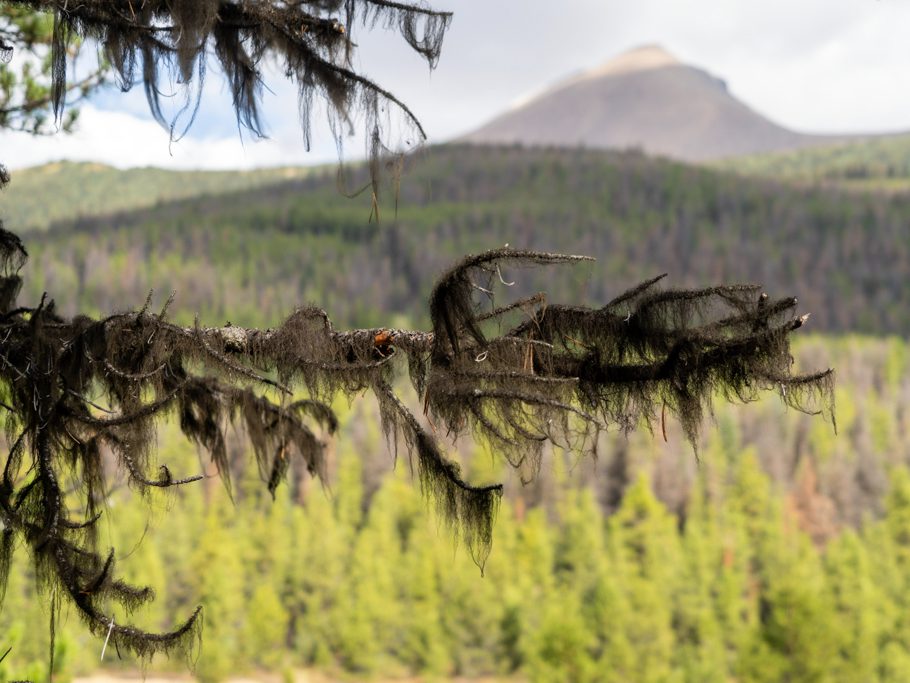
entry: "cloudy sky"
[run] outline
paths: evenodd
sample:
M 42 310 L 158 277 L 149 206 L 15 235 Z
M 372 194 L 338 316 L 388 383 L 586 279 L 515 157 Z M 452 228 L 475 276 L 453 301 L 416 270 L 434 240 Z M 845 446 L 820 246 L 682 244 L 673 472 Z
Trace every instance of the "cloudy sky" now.
M 645 44 L 658 43 L 685 62 L 703 67 L 726 80 L 733 94 L 778 123 L 806 132 L 884 132 L 910 129 L 910 2 L 903 0 L 587 0 L 441 0 L 433 5 L 456 12 L 438 68 L 433 72 L 392 33 L 354 33 L 360 46 L 359 67 L 409 104 L 423 122 L 431 141 L 444 141 L 475 128 L 504 109 L 572 73 L 594 67 L 625 50 Z M 123 167 L 147 165 L 187 168 L 245 168 L 266 165 L 319 163 L 333 160 L 337 152 L 324 127 L 315 127 L 317 140 L 311 153 L 305 152 L 298 122 L 295 90 L 276 75 L 270 78 L 264 108 L 271 138 L 263 142 L 241 137 L 216 72 L 210 72 L 202 109 L 188 137 L 170 145 L 167 133 L 149 119 L 142 93 L 104 92 L 83 109 L 78 133 L 36 140 L 20 134 L 0 133 L 0 155 L 13 168 L 59 159 L 95 160 Z M 354 140 L 345 155 L 356 158 L 362 146 Z

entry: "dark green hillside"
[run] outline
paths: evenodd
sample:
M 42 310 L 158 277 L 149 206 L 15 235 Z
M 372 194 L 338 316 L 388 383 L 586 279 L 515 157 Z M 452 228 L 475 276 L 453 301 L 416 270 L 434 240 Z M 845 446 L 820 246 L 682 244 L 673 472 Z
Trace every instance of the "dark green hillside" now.
M 287 168 L 267 169 L 245 172 L 175 172 L 152 168 L 121 170 L 100 164 L 88 163 L 59 162 L 17 171 L 13 174 L 13 181 L 0 202 L 0 212 L 8 225 L 15 226 L 20 234 L 43 229 L 56 221 L 152 206 L 171 201 L 204 195 L 216 195 L 239 191 L 294 178 L 301 178 L 312 171 L 307 168 Z
M 514 291 L 547 289 L 555 300 L 602 302 L 636 281 L 666 271 L 674 287 L 738 281 L 762 282 L 772 294 L 797 294 L 817 330 L 910 333 L 910 197 L 793 187 L 625 153 L 507 148 L 443 147 L 427 150 L 404 174 L 397 217 L 387 192 L 380 226 L 370 222 L 369 197 L 351 200 L 340 195 L 332 172 L 242 192 L 183 201 L 126 214 L 56 225 L 38 241 L 27 242 L 33 256 L 26 275 L 27 295 L 35 300 L 46 289 L 68 310 L 104 311 L 141 304 L 151 287 L 162 295 L 177 290 L 177 306 L 185 319 L 200 311 L 204 321 L 267 324 L 276 322 L 298 304 L 316 301 L 340 324 L 395 324 L 389 312 L 420 318 L 434 278 L 459 255 L 504 244 L 594 255 L 600 262 L 582 271 L 504 273 L 505 279 L 519 282 Z
M 910 135 L 889 135 L 827 146 L 810 148 L 794 151 L 743 156 L 716 163 L 717 168 L 734 170 L 748 175 L 764 176 L 862 189 L 893 191 L 910 191 Z

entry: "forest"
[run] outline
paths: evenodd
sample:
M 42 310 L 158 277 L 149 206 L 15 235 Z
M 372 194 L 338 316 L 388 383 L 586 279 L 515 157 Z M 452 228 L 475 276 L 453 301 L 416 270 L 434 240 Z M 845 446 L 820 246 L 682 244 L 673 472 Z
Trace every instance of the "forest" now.
M 910 286 L 905 274 L 910 271 L 910 203 L 906 196 L 823 186 L 804 187 L 619 152 L 444 146 L 424 150 L 405 172 L 397 202 L 382 211 L 381 226 L 370 220 L 369 196 L 349 199 L 338 192 L 334 169 L 227 195 L 212 195 L 201 173 L 197 197 L 104 216 L 85 214 L 76 220 L 50 222 L 43 214 L 21 220 L 32 258 L 24 271 L 25 293 L 31 299 L 52 291 L 62 311 L 98 314 L 137 305 L 155 288 L 159 305 L 174 290 L 185 322 L 198 312 L 204 322 L 275 326 L 297 305 L 317 301 L 338 325 L 395 326 L 389 311 L 426 326 L 424 305 L 436 276 L 461 256 L 504 244 L 597 257 L 597 266 L 552 276 L 521 272 L 515 285 L 524 293 L 546 290 L 552 302 L 591 303 L 608 300 L 633 283 L 667 272 L 669 286 L 694 287 L 716 282 L 761 283 L 771 294 L 798 293 L 801 308 L 813 314 L 813 330 L 901 334 L 910 333 Z M 65 180 L 90 198 L 102 192 L 107 174 L 67 167 Z M 32 179 L 51 170 L 36 169 L 20 175 L 6 190 L 11 211 L 23 213 Z M 141 174 L 134 182 L 154 192 Z M 55 196 L 73 196 L 62 189 Z
M 298 669 L 316 670 L 348 680 L 493 676 L 504 681 L 905 681 L 910 673 L 908 638 L 910 603 L 910 345 L 901 340 L 809 337 L 796 349 L 799 363 L 825 358 L 840 369 L 838 397 L 839 436 L 820 420 L 786 410 L 775 400 L 718 410 L 697 460 L 675 425 L 666 436 L 609 434 L 596 461 L 565 452 L 550 452 L 536 481 L 524 487 L 513 474 L 497 520 L 493 548 L 483 578 L 467 553 L 434 521 L 403 460 L 395 465 L 376 426 L 375 408 L 360 400 L 344 411 L 329 487 L 295 476 L 272 502 L 250 464 L 236 479 L 233 503 L 216 479 L 140 502 L 128 488 L 118 488 L 107 505 L 103 541 L 129 552 L 119 563 L 127 578 L 154 586 L 160 598 L 134 616 L 138 624 L 160 629 L 181 619 L 201 601 L 208 619 L 195 671 L 204 682 L 243 672 L 282 672 L 288 681 Z M 46 664 L 46 607 L 36 597 L 26 557 L 17 556 L 0 622 L 2 641 L 13 648 L 0 677 L 28 672 L 41 681 Z M 64 621 L 57 639 L 58 680 L 96 669 L 101 645 L 74 620 Z M 184 445 L 171 425 L 159 435 L 160 458 L 181 471 L 191 471 L 198 455 Z M 508 476 L 486 450 L 461 444 L 471 477 Z M 104 666 L 131 672 L 138 662 L 109 652 Z M 157 659 L 150 670 L 181 670 L 182 662 Z M 231 450 L 239 465 L 249 461 L 238 438 Z
M 773 176 L 804 184 L 823 184 L 830 187 L 853 189 L 861 191 L 896 192 L 906 191 L 910 186 L 910 135 L 894 135 L 870 136 L 859 141 L 828 145 L 791 152 L 782 152 L 751 155 L 717 162 L 716 167 L 755 176 Z

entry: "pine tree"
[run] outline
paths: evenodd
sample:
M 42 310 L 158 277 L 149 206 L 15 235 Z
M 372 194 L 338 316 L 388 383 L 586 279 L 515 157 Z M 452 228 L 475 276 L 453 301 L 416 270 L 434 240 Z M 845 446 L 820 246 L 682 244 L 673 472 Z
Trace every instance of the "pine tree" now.
M 618 587 L 613 585 L 605 547 L 603 518 L 589 489 L 568 491 L 560 507 L 560 517 L 554 552 L 555 583 L 540 608 L 540 625 L 531 637 L 532 649 L 529 665 L 532 680 L 549 681 L 590 681 L 603 680 L 623 669 L 623 657 L 616 647 L 623 634 L 622 613 L 617 602 Z
M 427 516 L 424 503 L 406 479 L 407 475 L 400 470 L 387 485 L 382 499 L 374 501 L 394 511 L 393 519 L 396 527 L 396 542 L 400 544 L 401 553 L 392 564 L 395 587 L 393 597 L 401 609 L 397 632 L 393 636 L 389 648 L 397 660 L 403 663 L 409 671 L 426 675 L 430 677 L 447 675 L 453 668 L 450 643 L 443 628 L 443 614 L 446 608 L 441 598 L 442 585 L 448 578 L 446 568 L 451 565 L 451 547 L 431 518 Z
M 678 590 L 681 553 L 675 520 L 653 494 L 648 476 L 642 475 L 627 492 L 620 509 L 609 521 L 610 544 L 616 558 L 615 571 L 626 587 L 629 604 L 628 616 L 624 624 L 630 646 L 635 654 L 630 680 L 646 682 L 681 680 L 682 672 L 674 667 L 673 656 L 676 640 L 673 628 L 673 597 Z
M 764 509 L 764 514 L 753 522 L 752 531 L 755 544 L 753 567 L 758 584 L 758 624 L 752 640 L 740 662 L 740 671 L 745 679 L 757 681 L 787 680 L 802 681 L 820 681 L 829 679 L 832 674 L 838 646 L 837 634 L 829 626 L 836 618 L 833 602 L 819 556 L 808 537 L 799 529 L 797 520 L 793 514 L 786 514 L 779 502 L 768 498 L 762 503 L 763 496 L 757 496 L 748 506 L 755 511 Z
M 869 547 L 877 561 L 872 569 L 874 582 L 885 594 L 878 617 L 882 627 L 882 664 L 883 680 L 898 680 L 910 670 L 910 648 L 907 644 L 910 636 L 910 621 L 908 617 L 910 578 L 910 474 L 904 466 L 892 469 L 890 480 L 890 488 L 885 503 L 885 516 L 882 522 L 868 531 Z
M 674 596 L 676 604 L 674 623 L 677 640 L 677 659 L 687 681 L 707 683 L 713 681 L 720 683 L 728 679 L 728 663 L 723 634 L 717 606 L 717 588 L 723 580 L 721 575 L 725 566 L 725 545 L 712 508 L 705 500 L 701 486 L 696 486 L 687 511 L 685 530 L 682 541 L 683 566 L 681 572 L 679 587 Z
M 225 513 L 224 503 L 220 501 L 210 506 L 203 522 L 198 545 L 190 561 L 195 579 L 194 594 L 198 596 L 209 622 L 208 637 L 203 644 L 198 659 L 196 670 L 197 677 L 204 683 L 216 683 L 230 674 L 244 658 L 245 652 L 243 624 L 247 618 L 246 610 L 247 599 L 245 592 L 246 577 L 232 530 Z
M 356 528 L 339 522 L 337 509 L 330 498 L 324 495 L 317 494 L 309 497 L 304 505 L 293 510 L 293 543 L 290 563 L 297 569 L 289 575 L 289 581 L 285 592 L 288 610 L 291 614 L 290 635 L 293 648 L 301 653 L 303 664 L 327 667 L 335 665 L 334 654 L 338 649 L 337 624 L 346 618 L 344 600 L 348 597 L 337 590 L 344 580 L 351 558 L 351 551 L 355 540 Z
M 339 612 L 337 626 L 338 632 L 339 654 L 345 669 L 363 675 L 389 671 L 387 654 L 402 637 L 403 607 L 396 594 L 396 583 L 393 568 L 401 562 L 402 546 L 398 535 L 396 501 L 401 492 L 388 480 L 375 497 L 364 526 L 357 531 L 345 580 L 340 589 L 343 612 Z
M 835 615 L 827 627 L 835 632 L 838 642 L 838 662 L 832 680 L 842 681 L 875 680 L 881 669 L 880 644 L 884 635 L 886 599 L 881 587 L 875 583 L 871 566 L 871 559 L 863 539 L 855 531 L 847 530 L 828 547 L 825 557 L 826 582 L 830 586 Z
M 54 34 L 54 23 L 51 14 L 33 12 L 31 8 L 20 6 L 16 3 L 2 2 L 0 6 L 0 128 L 46 134 L 53 132 L 55 120 L 52 109 L 52 85 L 54 62 L 41 53 L 51 45 Z M 103 63 L 86 75 L 81 74 L 77 82 L 67 85 L 70 103 L 81 101 L 104 82 L 107 70 Z M 36 58 L 26 62 L 18 71 L 7 64 L 13 57 L 13 50 L 27 51 Z M 78 110 L 71 107 L 61 125 L 64 130 L 71 130 L 78 117 Z
M 266 575 L 256 580 L 249 598 L 249 606 L 244 624 L 244 639 L 249 659 L 257 666 L 270 671 L 280 670 L 285 654 L 286 639 L 289 616 L 280 597 Z

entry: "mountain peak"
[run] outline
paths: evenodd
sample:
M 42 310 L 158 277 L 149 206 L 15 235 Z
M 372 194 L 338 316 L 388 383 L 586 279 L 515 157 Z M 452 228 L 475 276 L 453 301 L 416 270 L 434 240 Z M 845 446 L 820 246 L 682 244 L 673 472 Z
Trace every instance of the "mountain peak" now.
M 701 161 L 754 153 L 789 150 L 837 141 L 829 136 L 802 135 L 776 124 L 757 113 L 731 94 L 723 81 L 702 68 L 683 63 L 661 46 L 650 44 L 627 51 L 592 69 L 578 73 L 504 113 L 463 138 L 468 142 L 604 148 L 638 147 L 649 153 L 691 161 Z
M 593 78 L 642 71 L 670 66 L 678 66 L 682 63 L 673 55 L 661 46 L 656 44 L 648 44 L 631 49 L 612 58 L 599 66 L 585 72 L 581 75 L 581 79 Z

